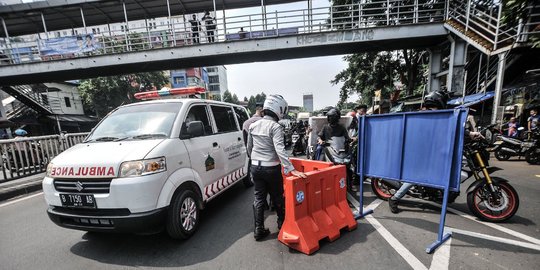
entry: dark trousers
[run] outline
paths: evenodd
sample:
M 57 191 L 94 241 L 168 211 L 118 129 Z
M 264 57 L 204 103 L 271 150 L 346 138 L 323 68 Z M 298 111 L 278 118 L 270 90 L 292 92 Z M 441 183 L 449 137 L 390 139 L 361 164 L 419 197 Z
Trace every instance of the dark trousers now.
M 280 228 L 284 220 L 285 215 L 283 192 L 284 194 L 283 185 L 283 180 L 281 172 L 281 165 L 269 167 L 251 165 L 251 172 L 254 185 L 254 203 L 253 207 L 254 213 L 255 228 L 264 228 L 264 218 L 265 202 L 268 194 L 270 194 L 272 204 L 278 217 L 278 224 Z
M 200 43 L 199 40 L 199 33 L 197 32 L 193 32 L 192 35 L 194 45 L 196 43 Z
M 208 41 L 210 43 L 211 43 L 215 42 L 214 31 L 214 29 L 210 29 L 208 27 L 206 32 Z

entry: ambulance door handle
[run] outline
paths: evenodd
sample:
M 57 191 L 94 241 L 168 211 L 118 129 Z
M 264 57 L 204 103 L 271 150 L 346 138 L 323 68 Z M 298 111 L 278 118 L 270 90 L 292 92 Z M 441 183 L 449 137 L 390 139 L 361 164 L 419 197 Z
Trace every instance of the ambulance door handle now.
M 217 142 L 214 142 L 213 145 L 214 148 L 217 148 L 219 146 Z

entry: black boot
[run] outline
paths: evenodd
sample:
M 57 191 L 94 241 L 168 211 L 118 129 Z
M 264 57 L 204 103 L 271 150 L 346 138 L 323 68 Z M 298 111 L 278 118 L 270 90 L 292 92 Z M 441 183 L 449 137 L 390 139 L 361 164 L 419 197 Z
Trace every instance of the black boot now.
M 388 200 L 389 204 L 389 207 L 392 213 L 397 214 L 395 213 L 399 213 L 398 202 L 397 198 L 394 198 L 393 196 Z
M 264 209 L 261 207 L 256 207 L 255 205 L 253 206 L 254 218 L 255 227 L 254 232 L 254 237 L 256 241 L 260 241 L 261 240 L 270 234 L 270 233 L 269 229 L 265 228 L 264 225 Z

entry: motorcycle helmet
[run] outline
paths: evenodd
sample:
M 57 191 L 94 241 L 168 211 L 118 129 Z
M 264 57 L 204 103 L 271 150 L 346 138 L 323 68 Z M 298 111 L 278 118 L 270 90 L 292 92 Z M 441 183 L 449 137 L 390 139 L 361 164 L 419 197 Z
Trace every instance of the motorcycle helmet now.
M 20 128 L 14 131 L 15 135 L 20 136 L 26 136 L 28 134 L 24 129 L 20 129 Z
M 329 124 L 333 125 L 337 125 L 341 116 L 339 109 L 333 108 L 326 113 L 327 119 Z
M 424 97 L 424 105 L 426 108 L 430 108 L 445 109 L 449 96 L 447 92 L 439 91 L 433 91 L 435 92 L 431 92 Z
M 272 112 L 278 119 L 276 120 L 281 120 L 287 113 L 288 109 L 288 105 L 284 98 L 280 95 L 269 95 L 265 100 L 263 107 L 263 110 Z

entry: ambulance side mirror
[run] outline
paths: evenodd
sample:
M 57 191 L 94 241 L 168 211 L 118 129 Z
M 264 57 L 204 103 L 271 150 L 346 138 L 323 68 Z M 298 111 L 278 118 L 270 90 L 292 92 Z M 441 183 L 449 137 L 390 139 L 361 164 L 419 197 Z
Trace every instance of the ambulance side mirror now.
M 202 122 L 203 121 L 192 121 L 187 124 L 188 125 L 184 124 L 180 138 L 183 139 L 187 139 L 195 137 L 203 136 L 204 134 L 204 126 Z

